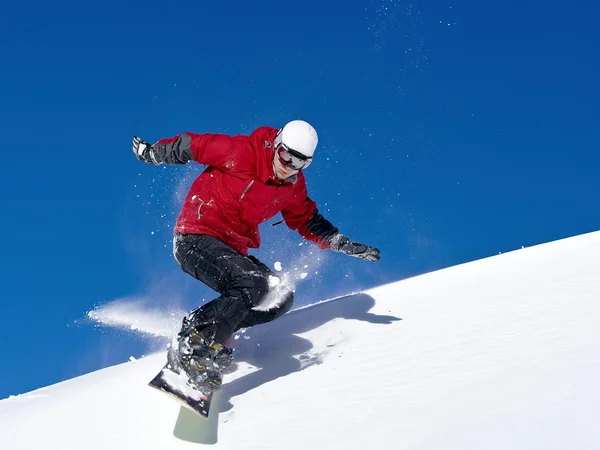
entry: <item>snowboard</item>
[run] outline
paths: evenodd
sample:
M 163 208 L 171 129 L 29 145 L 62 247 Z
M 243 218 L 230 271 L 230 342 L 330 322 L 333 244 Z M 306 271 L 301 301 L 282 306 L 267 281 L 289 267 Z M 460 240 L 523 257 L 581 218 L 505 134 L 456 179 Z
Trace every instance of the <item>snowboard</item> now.
M 208 419 L 212 400 L 215 391 L 208 389 L 204 392 L 202 392 L 190 382 L 184 372 L 178 373 L 170 369 L 168 363 L 149 383 L 150 386 L 169 395 L 186 407 L 202 417 Z

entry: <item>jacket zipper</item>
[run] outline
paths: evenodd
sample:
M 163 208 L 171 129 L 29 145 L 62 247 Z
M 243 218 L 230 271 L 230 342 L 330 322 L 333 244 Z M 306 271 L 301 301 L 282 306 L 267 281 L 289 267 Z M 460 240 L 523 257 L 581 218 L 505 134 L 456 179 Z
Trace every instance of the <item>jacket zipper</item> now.
M 250 182 L 244 190 L 241 195 L 239 199 L 240 200 L 242 200 L 245 195 L 252 185 L 253 185 L 254 181 L 255 180 L 251 180 Z

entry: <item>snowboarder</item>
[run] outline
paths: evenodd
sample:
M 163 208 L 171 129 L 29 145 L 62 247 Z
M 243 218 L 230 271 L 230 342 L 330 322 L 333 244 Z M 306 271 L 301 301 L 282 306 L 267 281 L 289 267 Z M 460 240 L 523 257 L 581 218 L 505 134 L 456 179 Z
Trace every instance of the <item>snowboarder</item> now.
M 273 320 L 286 313 L 292 307 L 293 293 L 287 290 L 275 306 L 267 310 L 255 310 L 269 293 L 269 277 L 275 276 L 265 265 L 248 253 L 248 248 L 258 248 L 260 244 L 259 225 L 280 212 L 287 226 L 323 249 L 329 249 L 370 261 L 379 260 L 379 249 L 351 241 L 319 213 L 316 203 L 308 197 L 303 171 L 311 164 L 318 140 L 316 130 L 305 121 L 293 120 L 280 129 L 265 126 L 257 129 L 248 136 L 238 135 L 184 133 L 171 138 L 160 139 L 154 146 L 138 137 L 133 137 L 133 151 L 139 160 L 152 165 L 166 164 L 179 165 L 194 161 L 207 166 L 191 186 L 177 220 L 174 232 L 174 257 L 183 270 L 219 293 L 219 297 L 197 308 L 184 318 L 181 330 L 168 353 L 171 364 L 184 370 L 196 385 L 219 389 L 222 373 L 232 362 L 232 351 L 226 344 L 235 331 Z

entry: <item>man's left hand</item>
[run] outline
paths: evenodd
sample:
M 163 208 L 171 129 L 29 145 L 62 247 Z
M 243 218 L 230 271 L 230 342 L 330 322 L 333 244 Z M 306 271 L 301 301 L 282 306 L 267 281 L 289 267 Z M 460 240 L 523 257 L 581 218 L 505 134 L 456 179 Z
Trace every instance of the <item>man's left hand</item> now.
M 330 248 L 334 251 L 341 252 L 349 256 L 355 257 L 373 262 L 380 260 L 380 253 L 379 249 L 351 241 L 347 236 L 338 233 L 330 240 Z

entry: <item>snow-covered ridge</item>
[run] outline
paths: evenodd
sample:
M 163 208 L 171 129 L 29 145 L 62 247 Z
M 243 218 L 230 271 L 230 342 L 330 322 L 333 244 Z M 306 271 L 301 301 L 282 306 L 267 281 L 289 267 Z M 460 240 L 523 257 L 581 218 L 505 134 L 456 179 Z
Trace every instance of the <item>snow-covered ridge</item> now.
M 210 420 L 205 422 L 146 384 L 165 362 L 163 353 L 109 368 L 0 402 L 0 449 L 161 449 L 196 448 L 205 443 L 225 449 L 364 449 L 587 449 L 600 447 L 600 388 L 596 380 L 600 367 L 600 233 L 593 233 L 446 269 L 296 310 L 273 323 L 247 330 L 235 343 L 240 369 L 228 377 Z

